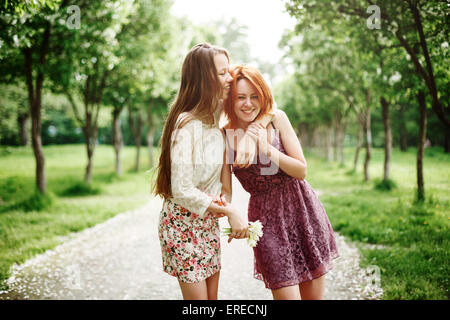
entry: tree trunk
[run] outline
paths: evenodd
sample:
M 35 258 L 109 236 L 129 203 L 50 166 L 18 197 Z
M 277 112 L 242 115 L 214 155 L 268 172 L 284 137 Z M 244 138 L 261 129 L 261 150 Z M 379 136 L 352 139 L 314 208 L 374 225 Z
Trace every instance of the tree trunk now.
M 337 130 L 336 135 L 337 147 L 339 158 L 340 163 L 341 165 L 345 165 L 345 157 L 343 145 L 343 142 L 345 134 L 345 126 L 341 118 L 339 122 L 337 124 Z
M 316 156 L 319 156 L 318 151 L 318 149 L 320 145 L 320 132 L 316 125 L 314 126 L 312 130 L 312 136 L 311 149 Z
M 363 143 L 364 131 L 364 118 L 362 112 L 359 112 L 358 115 L 358 122 L 359 126 L 356 150 L 355 149 L 354 165 L 353 170 L 356 171 L 359 157 L 359 153 L 361 149 Z
M 87 77 L 85 84 L 84 91 L 85 124 L 84 128 L 85 137 L 85 141 L 87 149 L 88 160 L 88 164 L 86 168 L 85 179 L 85 183 L 89 184 L 91 181 L 94 151 L 97 143 L 98 129 L 98 118 L 101 106 L 102 97 L 106 82 L 106 79 L 109 72 L 107 70 L 103 71 L 103 75 L 99 69 L 100 64 L 98 60 L 94 66 L 95 72 Z
M 380 101 L 382 108 L 382 116 L 384 128 L 385 138 L 385 146 L 384 169 L 384 175 L 383 180 L 389 180 L 390 174 L 390 167 L 392 148 L 392 134 L 390 122 L 389 107 L 389 102 L 381 95 Z
M 419 136 L 418 148 L 417 155 L 417 199 L 422 202 L 425 198 L 425 194 L 423 174 L 423 166 L 424 146 L 426 138 L 426 130 L 427 120 L 426 107 L 425 96 L 424 91 L 420 90 L 417 96 L 419 105 L 420 113 Z
M 400 126 L 399 130 L 400 132 L 400 150 L 404 152 L 407 151 L 407 146 L 408 148 L 407 142 L 407 138 L 408 138 L 405 120 L 405 114 L 404 116 L 405 110 L 405 108 L 403 104 L 401 105 L 400 106 L 399 115 L 399 119 L 398 119 Z
M 97 135 L 98 131 L 96 119 L 92 119 L 92 115 L 87 111 L 86 118 L 85 126 L 83 129 L 84 134 L 87 153 L 88 163 L 86 167 L 85 174 L 85 180 L 84 178 L 86 184 L 90 184 L 92 176 L 93 158 L 96 145 Z
M 46 186 L 45 163 L 45 158 L 43 152 L 42 142 L 41 137 L 41 101 L 36 99 L 33 104 L 31 113 L 32 115 L 32 142 L 33 150 L 36 161 L 36 184 L 40 193 L 45 195 L 46 191 Z
M 136 152 L 135 167 L 135 171 L 138 172 L 140 168 L 140 155 L 141 141 L 141 137 L 143 122 L 141 118 L 139 117 L 137 125 L 137 133 L 135 136 Z
M 130 104 L 128 107 L 128 119 L 130 128 L 133 134 L 134 139 L 136 147 L 135 169 L 134 167 L 135 172 L 139 171 L 140 156 L 141 138 L 143 122 L 139 110 L 136 113 L 136 123 L 134 119 L 133 120 L 132 108 Z
M 42 38 L 42 44 L 39 53 L 39 59 L 36 74 L 35 86 L 33 83 L 32 48 L 25 48 L 23 51 L 25 62 L 25 71 L 29 102 L 31 121 L 32 145 L 36 163 L 36 184 L 38 191 L 42 194 L 46 194 L 45 156 L 44 158 L 41 136 L 41 116 L 42 88 L 44 77 L 44 69 L 46 61 L 46 57 L 48 52 L 51 26 L 47 21 Z
M 338 160 L 338 128 L 339 124 L 338 122 L 339 120 L 335 118 L 335 119 L 332 132 L 333 132 L 333 161 L 337 162 Z
M 119 177 L 122 173 L 121 163 L 120 158 L 120 152 L 123 145 L 123 138 L 121 129 L 120 124 L 120 115 L 123 109 L 124 108 L 114 108 L 112 113 L 113 117 L 113 144 L 115 152 L 115 172 Z
M 92 177 L 92 173 L 93 155 L 93 149 L 91 146 L 87 145 L 87 152 L 88 162 L 85 171 L 85 176 L 84 180 L 86 184 L 90 184 Z
M 435 78 L 431 60 L 427 46 L 426 39 L 424 33 L 421 19 L 420 14 L 418 8 L 418 4 L 416 1 L 415 3 L 411 2 L 410 7 L 412 11 L 415 22 L 416 28 L 419 34 L 419 37 L 422 50 L 425 59 L 427 71 L 429 79 L 429 87 L 432 99 L 432 107 L 435 112 L 443 123 L 448 131 L 450 124 L 448 119 L 445 114 L 444 106 L 439 98 L 438 91 L 437 91 Z
M 149 155 L 149 164 L 150 168 L 153 168 L 154 166 L 153 151 L 154 135 L 155 129 L 153 125 L 152 126 L 151 128 L 150 126 L 147 135 L 147 140 Z
M 147 111 L 147 121 L 148 125 L 147 140 L 148 151 L 149 159 L 149 167 L 152 168 L 154 167 L 153 150 L 154 138 L 154 134 L 155 130 L 152 112 L 153 105 L 153 101 L 152 99 L 149 103 Z
M 300 141 L 302 146 L 310 148 L 312 147 L 312 141 L 311 143 L 312 136 L 312 132 L 310 132 L 310 129 L 307 123 L 300 123 L 297 125 L 296 132 L 297 136 Z
M 328 151 L 327 147 L 328 135 L 326 127 L 321 127 L 320 130 L 319 143 L 321 147 L 321 152 L 320 157 L 326 159 L 328 158 Z
M 30 113 L 29 112 L 25 113 L 19 114 L 18 119 L 18 124 L 20 132 L 20 145 L 25 146 L 29 145 L 29 125 Z
M 365 126 L 364 126 L 366 145 L 365 143 L 366 149 L 366 155 L 364 163 L 364 178 L 366 182 L 370 179 L 369 170 L 369 166 L 371 155 L 372 138 L 371 135 L 371 124 L 370 109 L 368 109 L 367 112 Z
M 370 90 L 367 90 L 366 95 L 366 101 L 367 105 L 365 113 L 364 129 L 365 133 L 366 149 L 366 155 L 364 163 L 364 180 L 367 181 L 370 179 L 369 170 L 369 166 L 371 155 L 372 142 L 371 127 L 370 103 Z
M 327 162 L 332 162 L 332 130 L 331 126 L 327 126 L 325 131 L 326 137 L 325 136 L 326 142 L 326 152 Z
M 450 132 L 449 132 L 450 130 L 446 130 L 444 140 L 444 149 L 445 153 L 450 153 Z

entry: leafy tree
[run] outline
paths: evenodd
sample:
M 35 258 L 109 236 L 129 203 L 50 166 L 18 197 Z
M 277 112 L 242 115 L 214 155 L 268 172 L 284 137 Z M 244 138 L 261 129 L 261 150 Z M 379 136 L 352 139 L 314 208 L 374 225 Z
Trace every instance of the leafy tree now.
M 67 38 L 63 43 L 65 47 L 61 55 L 67 58 L 67 63 L 60 67 L 64 68 L 64 72 L 55 67 L 54 80 L 58 85 L 56 90 L 64 92 L 71 104 L 75 118 L 82 129 L 84 135 L 88 161 L 85 172 L 84 182 L 90 184 L 92 174 L 93 158 L 98 135 L 98 118 L 102 105 L 103 92 L 106 86 L 108 76 L 120 60 L 115 54 L 119 44 L 117 37 L 124 24 L 130 23 L 129 16 L 136 8 L 132 1 L 111 0 L 99 2 L 77 2 L 83 15 L 83 23 L 79 23 L 81 28 L 68 31 Z
M 13 2 L 10 6 L 7 1 L 7 10 L 0 15 L 0 41 L 2 45 L 0 71 L 0 81 L 5 82 L 9 81 L 14 82 L 25 81 L 28 92 L 28 101 L 31 118 L 31 129 L 32 145 L 36 162 L 36 185 L 40 193 L 46 193 L 45 159 L 42 148 L 41 129 L 42 92 L 44 81 L 49 72 L 48 61 L 50 42 L 52 33 L 57 33 L 60 29 L 56 23 L 66 13 L 60 8 L 64 8 L 68 1 L 49 1 L 42 1 L 46 6 L 33 5 L 29 7 L 19 2 Z
M 434 1 L 412 0 L 397 1 L 379 0 L 376 4 L 380 9 L 380 29 L 375 31 L 381 32 L 383 40 L 382 45 L 403 47 L 405 55 L 414 67 L 418 76 L 426 87 L 432 102 L 432 107 L 437 116 L 445 126 L 446 130 L 445 135 L 449 135 L 448 103 L 449 99 L 448 93 L 449 81 L 449 59 L 448 36 L 449 26 L 448 22 L 449 8 L 445 1 Z M 339 22 L 345 20 L 353 22 L 356 27 L 366 28 L 370 16 L 367 12 L 367 8 L 374 3 L 370 1 L 358 0 L 328 0 L 324 1 L 304 0 L 289 0 L 286 5 L 289 12 L 293 15 L 302 19 L 303 23 L 316 23 L 324 26 L 329 21 Z
M 172 47 L 171 40 L 175 31 L 169 17 L 169 9 L 172 2 L 157 0 L 141 0 L 136 2 L 136 9 L 128 19 L 133 22 L 123 27 L 117 37 L 119 45 L 115 54 L 121 59 L 112 71 L 105 92 L 104 103 L 113 105 L 113 140 L 116 156 L 116 172 L 120 175 L 120 149 L 123 142 L 119 124 L 121 112 L 124 108 L 128 109 L 128 121 L 129 127 L 134 137 L 134 141 L 137 148 L 135 170 L 139 170 L 139 160 L 142 131 L 147 121 L 149 129 L 148 139 L 150 151 L 153 145 L 153 139 L 154 129 L 152 109 L 154 100 L 159 94 L 158 90 L 164 92 L 167 88 L 166 84 L 171 76 L 171 72 L 166 66 L 172 63 L 169 52 Z M 145 117 L 147 106 L 149 110 Z M 154 157 L 150 156 L 150 162 Z

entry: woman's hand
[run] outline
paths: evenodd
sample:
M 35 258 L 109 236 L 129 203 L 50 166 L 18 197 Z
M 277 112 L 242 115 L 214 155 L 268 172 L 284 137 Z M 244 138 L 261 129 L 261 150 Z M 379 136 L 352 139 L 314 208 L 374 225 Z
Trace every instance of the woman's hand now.
M 246 132 L 242 138 L 239 142 L 237 146 L 236 153 L 236 157 L 234 162 L 234 166 L 235 165 L 242 168 L 246 168 L 251 165 L 256 154 L 256 148 L 257 144 L 255 139 Z
M 248 227 L 248 223 L 242 217 L 238 211 L 229 203 L 225 199 L 224 205 L 225 203 L 225 213 L 228 218 L 228 221 L 232 230 L 231 234 L 229 236 L 228 242 L 231 242 L 232 238 L 241 239 L 248 238 L 249 234 Z
M 212 199 L 213 203 L 214 203 L 220 206 L 224 206 L 225 204 L 225 197 L 224 195 L 216 196 L 209 195 Z M 210 212 L 210 216 L 211 215 L 217 218 L 221 218 L 225 216 L 225 214 L 224 213 L 214 212 Z
M 266 128 L 262 125 L 258 123 L 253 123 L 248 127 L 247 131 L 248 135 L 252 137 L 257 143 L 260 151 L 266 154 L 267 154 L 269 145 L 268 137 Z

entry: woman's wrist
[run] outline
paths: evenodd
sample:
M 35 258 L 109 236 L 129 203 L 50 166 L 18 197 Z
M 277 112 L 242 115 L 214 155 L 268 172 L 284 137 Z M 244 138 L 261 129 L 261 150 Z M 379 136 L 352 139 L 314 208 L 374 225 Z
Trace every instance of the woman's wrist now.
M 225 200 L 226 202 L 231 203 L 232 198 L 232 194 L 229 192 L 222 192 L 221 195 L 221 199 Z
M 228 205 L 224 207 L 223 208 L 223 212 L 222 212 L 225 216 L 229 218 L 233 216 L 234 214 L 234 212 L 231 206 L 232 205 Z
M 272 160 L 273 160 L 272 156 L 275 155 L 278 150 L 274 147 L 271 145 L 269 143 L 265 151 L 264 152 L 267 156 L 269 158 Z
M 258 143 L 259 149 L 260 151 L 265 154 L 270 158 L 271 150 L 272 145 L 267 142 L 269 141 L 259 141 L 259 145 Z

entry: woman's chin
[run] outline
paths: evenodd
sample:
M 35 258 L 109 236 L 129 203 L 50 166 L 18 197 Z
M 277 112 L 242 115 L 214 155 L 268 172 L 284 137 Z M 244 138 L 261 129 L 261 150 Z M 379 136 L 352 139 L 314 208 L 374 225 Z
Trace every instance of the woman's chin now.
M 252 118 L 250 117 L 238 117 L 239 122 L 243 125 L 246 126 L 250 125 L 252 121 Z
M 256 114 L 252 114 L 254 113 L 250 114 L 241 114 L 240 117 L 239 117 L 242 122 L 252 122 L 256 116 Z

